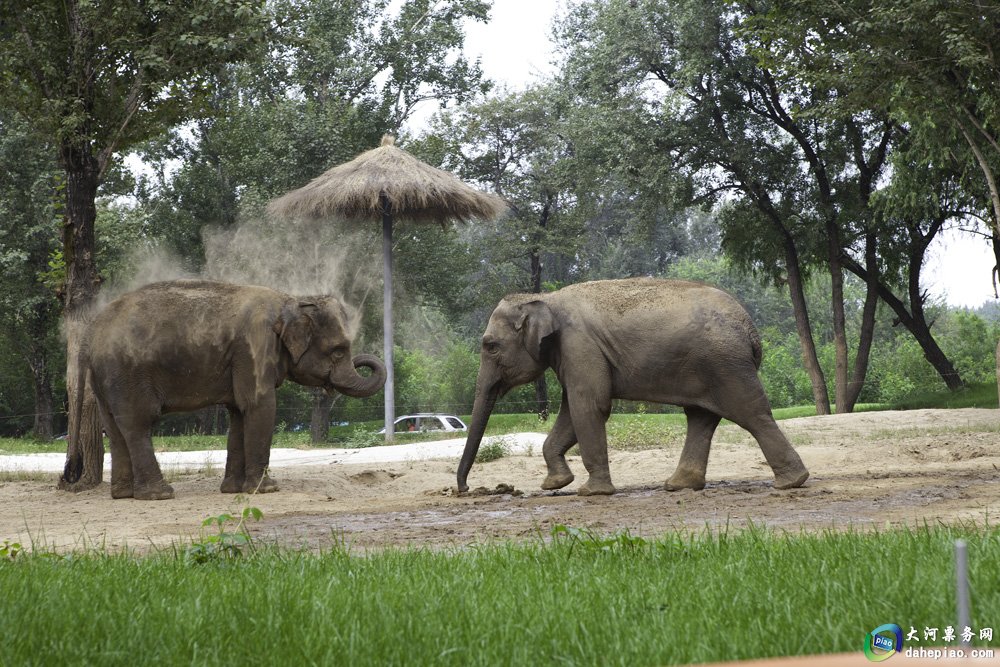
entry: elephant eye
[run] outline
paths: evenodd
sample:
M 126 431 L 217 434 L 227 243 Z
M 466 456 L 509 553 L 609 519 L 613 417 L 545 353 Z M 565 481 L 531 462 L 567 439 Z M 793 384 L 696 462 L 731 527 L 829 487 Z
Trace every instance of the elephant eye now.
M 484 350 L 491 354 L 495 354 L 499 351 L 500 347 L 499 343 L 495 341 L 487 341 L 483 343 Z
M 341 348 L 337 348 L 332 351 L 329 356 L 334 360 L 340 360 L 345 356 L 346 352 Z

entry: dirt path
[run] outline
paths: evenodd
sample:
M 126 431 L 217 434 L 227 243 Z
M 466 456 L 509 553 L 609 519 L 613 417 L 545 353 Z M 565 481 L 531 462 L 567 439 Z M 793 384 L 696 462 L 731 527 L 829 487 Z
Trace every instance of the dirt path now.
M 569 461 L 579 479 L 559 494 L 538 489 L 546 471 L 539 451 L 473 467 L 469 484 L 494 489 L 501 483 L 516 489 L 515 494 L 454 497 L 451 493 L 457 460 L 442 460 L 361 465 L 329 464 L 280 468 L 274 473 L 283 490 L 250 500 L 265 516 L 252 528 L 255 535 L 287 545 L 323 548 L 341 540 L 359 548 L 390 545 L 462 545 L 498 538 L 523 539 L 548 534 L 557 523 L 607 533 L 625 531 L 651 537 L 670 529 L 757 523 L 788 530 L 878 526 L 944 521 L 994 521 L 1000 506 L 1000 410 L 965 409 L 867 413 L 786 420 L 781 424 L 813 475 L 802 489 L 775 492 L 763 455 L 747 433 L 733 426 L 718 430 L 709 464 L 709 484 L 705 491 L 668 493 L 660 487 L 675 465 L 680 448 L 610 453 L 612 476 L 620 492 L 614 497 L 580 498 L 574 492 L 585 472 L 577 456 Z M 107 486 L 75 495 L 55 491 L 55 474 L 45 480 L 0 482 L 0 539 L 66 550 L 91 546 L 144 548 L 182 543 L 198 537 L 204 517 L 240 511 L 234 497 L 218 493 L 222 470 L 180 475 L 173 482 L 178 497 L 170 502 L 112 501 Z

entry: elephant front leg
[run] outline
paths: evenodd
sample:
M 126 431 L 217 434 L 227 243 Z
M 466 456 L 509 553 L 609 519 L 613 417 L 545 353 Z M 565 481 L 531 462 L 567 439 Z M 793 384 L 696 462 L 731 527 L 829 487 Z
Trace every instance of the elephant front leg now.
M 227 439 L 227 454 L 224 478 L 220 489 L 222 493 L 242 493 L 245 480 L 245 459 L 243 414 L 232 407 L 228 408 L 229 428 Z
M 610 396 L 599 392 L 595 398 L 594 392 L 577 392 L 570 395 L 570 412 L 576 436 L 579 442 L 582 460 L 590 478 L 578 489 L 578 494 L 582 496 L 615 494 L 616 490 L 611 481 L 607 452 L 606 422 L 610 414 Z
M 564 390 L 560 409 L 554 425 L 543 445 L 543 454 L 546 464 L 548 473 L 540 488 L 545 490 L 553 490 L 563 488 L 575 479 L 565 459 L 565 454 L 577 441 L 566 396 Z
M 247 493 L 267 493 L 279 491 L 278 484 L 267 475 L 276 411 L 276 395 L 272 392 L 266 396 L 262 397 L 254 407 L 244 412 L 243 417 L 244 432 L 243 436 L 245 462 L 244 467 L 245 474 L 242 492 Z
M 712 436 L 721 419 L 719 415 L 699 407 L 685 407 L 687 419 L 687 433 L 685 443 L 676 470 L 665 484 L 665 488 L 670 491 L 685 489 L 702 490 L 705 485 L 706 472 Z

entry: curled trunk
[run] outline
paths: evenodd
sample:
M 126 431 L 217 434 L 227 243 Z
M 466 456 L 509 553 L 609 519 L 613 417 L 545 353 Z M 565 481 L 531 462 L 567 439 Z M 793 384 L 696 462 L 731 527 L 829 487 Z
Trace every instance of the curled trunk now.
M 339 377 L 331 378 L 331 383 L 338 392 L 354 398 L 365 398 L 374 394 L 384 386 L 387 374 L 385 365 L 374 355 L 363 354 L 355 356 L 352 360 L 354 369 L 366 367 L 372 370 L 372 375 L 365 377 L 353 371 L 345 377 Z

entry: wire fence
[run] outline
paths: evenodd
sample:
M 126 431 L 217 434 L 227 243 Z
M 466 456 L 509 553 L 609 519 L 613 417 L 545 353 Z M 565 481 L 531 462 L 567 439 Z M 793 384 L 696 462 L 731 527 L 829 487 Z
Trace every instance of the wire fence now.
M 198 433 L 224 433 L 228 428 L 228 415 L 226 407 L 220 404 L 189 412 L 170 413 L 162 416 L 154 427 L 154 435 L 176 435 Z M 30 434 L 38 417 L 52 418 L 52 434 L 58 437 L 67 435 L 68 412 L 64 409 L 44 413 L 28 412 L 0 415 L 0 436 L 19 437 Z M 384 418 L 384 402 L 363 403 L 347 401 L 339 403 L 331 407 L 328 414 L 326 427 L 374 422 L 381 423 Z M 276 410 L 276 430 L 287 431 L 310 430 L 315 413 L 320 415 L 312 401 L 300 401 L 293 404 L 280 405 Z M 396 417 L 419 413 L 441 413 L 467 417 L 471 414 L 473 405 L 466 403 L 396 404 Z M 498 404 L 493 413 L 539 413 L 538 403 L 533 401 L 511 401 Z M 559 407 L 549 404 L 549 410 L 553 412 Z

